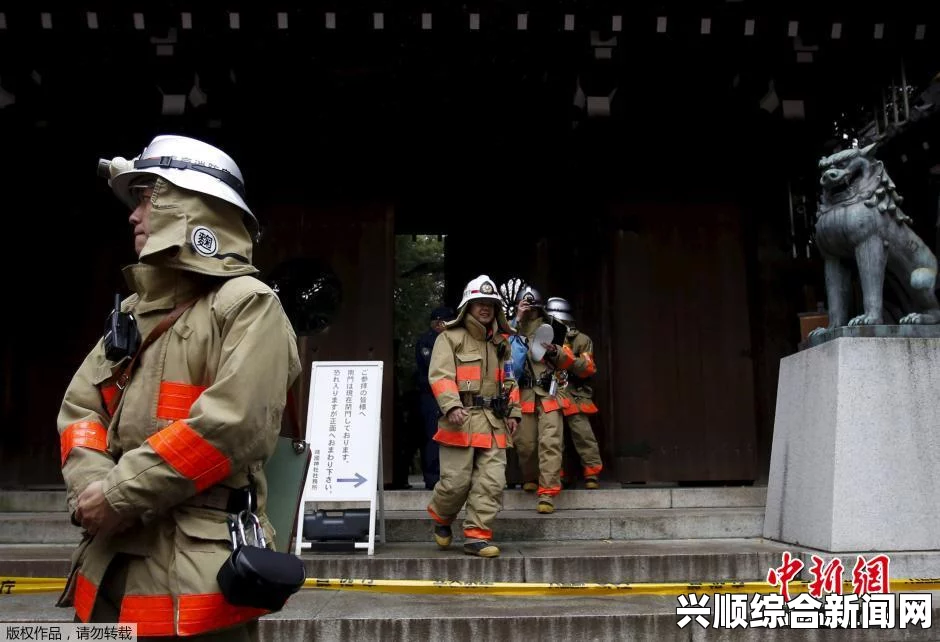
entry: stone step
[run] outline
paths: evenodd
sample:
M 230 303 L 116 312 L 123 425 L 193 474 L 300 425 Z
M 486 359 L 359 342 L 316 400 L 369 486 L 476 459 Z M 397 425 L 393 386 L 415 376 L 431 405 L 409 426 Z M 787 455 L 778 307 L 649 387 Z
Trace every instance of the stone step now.
M 556 507 L 561 510 L 590 509 L 652 509 L 717 507 L 721 508 L 740 507 L 764 507 L 766 502 L 766 487 L 728 487 L 724 488 L 641 488 L 589 490 L 575 489 L 562 491 L 555 500 Z M 386 491 L 384 495 L 386 511 L 425 511 L 433 492 L 425 490 L 400 491 Z M 503 497 L 503 510 L 526 510 L 534 507 L 537 500 L 535 495 L 516 489 L 505 491 Z
M 625 640 L 693 642 L 718 640 L 753 641 L 773 640 L 804 641 L 827 639 L 851 640 L 855 642 L 882 641 L 887 639 L 937 640 L 934 628 L 880 629 L 857 629 L 840 634 L 819 629 L 761 628 L 712 629 L 702 627 L 693 620 L 682 629 L 677 624 L 682 616 L 677 614 L 678 598 L 674 596 L 630 595 L 579 597 L 458 596 L 443 594 L 403 595 L 399 594 L 312 589 L 302 591 L 290 598 L 284 610 L 261 618 L 259 634 L 263 642 L 289 642 L 305 639 L 321 642 L 357 640 L 433 640 L 442 642 L 472 640 L 582 640 L 619 642 Z M 72 610 L 53 607 L 54 594 L 0 595 L 5 621 L 31 623 L 71 622 Z M 932 621 L 940 619 L 940 592 L 930 592 L 932 600 Z
M 377 544 L 374 557 L 364 553 L 302 553 L 309 577 L 331 578 L 453 580 L 503 582 L 582 582 L 591 583 L 715 581 L 722 580 L 765 580 L 768 569 L 780 565 L 781 556 L 787 547 L 760 539 L 716 539 L 712 540 L 680 540 L 585 542 L 514 542 L 501 545 L 501 557 L 481 563 L 478 559 L 463 554 L 459 545 L 442 552 L 432 542 Z M 0 576 L 21 577 L 63 577 L 67 574 L 72 547 L 59 545 L 0 545 Z
M 0 513 L 0 544 L 77 544 L 81 539 L 81 532 L 79 528 L 71 524 L 67 512 L 63 511 L 56 512 L 34 512 Z
M 573 489 L 564 491 L 557 497 L 556 506 L 564 510 L 587 509 L 693 508 L 716 507 L 722 508 L 739 507 L 764 507 L 766 502 L 766 486 L 741 487 L 664 488 L 604 488 L 596 490 Z M 65 490 L 0 490 L 0 513 L 19 512 L 54 512 L 66 510 Z M 383 494 L 386 511 L 411 511 L 424 510 L 431 498 L 431 490 L 385 490 Z M 503 502 L 504 510 L 525 510 L 534 505 L 535 496 L 518 489 L 504 491 Z
M 499 513 L 493 526 L 496 542 L 526 541 L 690 539 L 739 538 L 760 537 L 762 532 L 764 508 L 702 508 L 561 510 L 549 515 L 538 514 L 533 506 L 528 510 L 505 510 Z M 389 542 L 428 541 L 433 523 L 425 511 L 389 511 L 385 513 L 387 537 Z M 462 541 L 461 513 L 454 522 L 454 541 Z
M 819 555 L 827 561 L 840 557 L 848 577 L 858 553 L 827 553 L 758 538 L 741 539 L 649 540 L 593 542 L 517 542 L 501 544 L 501 556 L 482 563 L 478 559 L 462 554 L 459 545 L 443 552 L 430 542 L 377 544 L 375 554 L 305 552 L 301 554 L 309 577 L 328 578 L 450 580 L 502 582 L 658 582 L 765 581 L 768 569 L 780 566 L 783 552 L 788 551 L 805 564 L 797 579 L 811 581 L 812 555 Z M 0 545 L 0 577 L 65 577 L 73 545 L 22 545 Z M 940 551 L 890 552 L 890 576 L 894 578 L 940 578 Z M 878 553 L 865 551 L 866 560 Z
M 66 495 L 65 490 L 0 490 L 0 513 L 17 512 L 51 512 L 67 510 Z
M 708 508 L 560 510 L 550 515 L 542 515 L 533 510 L 507 510 L 500 513 L 494 526 L 494 536 L 497 542 L 527 541 L 678 539 L 748 538 L 761 536 L 763 524 L 763 508 Z M 0 513 L 0 544 L 72 544 L 80 541 L 80 529 L 71 525 L 66 512 L 45 512 L 41 513 Z M 388 542 L 427 542 L 431 536 L 432 522 L 426 512 L 422 511 L 389 511 L 385 513 Z M 461 514 L 455 522 L 454 535 L 457 542 L 462 541 Z

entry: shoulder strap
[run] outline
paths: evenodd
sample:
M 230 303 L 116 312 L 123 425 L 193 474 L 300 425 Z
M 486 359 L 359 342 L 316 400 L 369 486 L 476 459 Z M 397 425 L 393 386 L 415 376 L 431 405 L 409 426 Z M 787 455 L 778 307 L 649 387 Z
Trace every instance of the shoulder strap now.
M 109 404 L 109 412 L 113 415 L 116 409 L 141 354 L 178 320 L 181 315 L 198 301 L 199 297 L 197 297 L 179 304 L 153 328 L 146 338 L 141 344 L 132 358 L 118 376 L 115 382 L 117 392 Z

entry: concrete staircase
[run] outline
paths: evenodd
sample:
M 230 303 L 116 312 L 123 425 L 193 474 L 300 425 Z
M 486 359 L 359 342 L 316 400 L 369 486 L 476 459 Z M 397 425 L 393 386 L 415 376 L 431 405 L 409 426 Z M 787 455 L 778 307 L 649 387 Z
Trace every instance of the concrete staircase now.
M 495 537 L 498 542 L 618 541 L 760 537 L 762 529 L 766 487 L 739 487 L 735 488 L 603 488 L 599 490 L 569 490 L 559 496 L 554 515 L 540 515 L 535 511 L 536 497 L 520 490 L 506 490 L 503 509 L 494 525 Z M 0 544 L 74 544 L 80 540 L 79 530 L 70 524 L 65 509 L 64 491 L 0 491 Z M 432 524 L 425 509 L 430 498 L 430 490 L 385 491 L 387 537 L 389 542 L 430 542 Z M 462 536 L 459 528 L 455 528 L 455 538 L 459 541 Z M 462 512 L 455 523 L 459 526 Z
M 761 539 L 766 487 L 707 488 L 608 487 L 594 491 L 571 490 L 561 493 L 554 515 L 537 515 L 534 496 L 518 490 L 507 491 L 494 530 L 503 555 L 490 561 L 462 555 L 458 541 L 449 551 L 439 551 L 431 539 L 432 524 L 425 510 L 431 492 L 422 490 L 385 491 L 387 543 L 377 545 L 374 557 L 363 553 L 303 553 L 308 577 L 570 583 L 757 581 L 766 579 L 768 568 L 779 566 L 783 550 L 809 557 L 813 552 Z M 692 640 L 718 633 L 697 627 L 678 628 L 675 596 L 628 595 L 603 597 L 513 597 L 395 594 L 306 589 L 292 598 L 285 610 L 262 619 L 263 640 L 337 640 L 364 639 L 444 640 L 493 639 L 614 640 Z M 0 576 L 63 577 L 68 567 L 68 558 L 79 531 L 68 523 L 62 491 L 0 491 Z M 0 596 L 1 621 L 69 621 L 70 612 L 52 607 L 53 594 Z M 937 556 L 912 554 L 898 563 L 892 557 L 892 576 L 939 577 L 940 565 Z M 819 631 L 738 629 L 718 634 L 721 639 L 757 639 L 764 636 L 789 639 L 816 639 Z M 850 640 L 884 640 L 889 631 L 853 631 Z M 917 630 L 907 630 L 902 639 L 930 639 Z

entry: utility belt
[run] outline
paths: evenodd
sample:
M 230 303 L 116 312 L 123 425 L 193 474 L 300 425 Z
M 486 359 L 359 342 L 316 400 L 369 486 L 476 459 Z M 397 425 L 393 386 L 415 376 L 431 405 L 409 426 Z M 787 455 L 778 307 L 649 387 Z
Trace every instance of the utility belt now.
M 504 418 L 509 416 L 509 403 L 508 394 L 503 393 L 499 395 L 488 397 L 478 396 L 467 397 L 468 403 L 463 403 L 466 408 L 474 407 L 491 409 L 498 418 Z
M 539 377 L 535 377 L 528 374 L 524 374 L 519 378 L 518 383 L 519 387 L 525 389 L 540 387 L 547 390 L 551 385 L 553 377 L 550 372 L 546 372 Z
M 183 505 L 223 511 L 232 514 L 239 514 L 248 507 L 249 498 L 252 503 L 250 510 L 253 512 L 257 510 L 257 493 L 252 491 L 251 485 L 238 488 L 232 488 L 218 484 L 188 499 Z

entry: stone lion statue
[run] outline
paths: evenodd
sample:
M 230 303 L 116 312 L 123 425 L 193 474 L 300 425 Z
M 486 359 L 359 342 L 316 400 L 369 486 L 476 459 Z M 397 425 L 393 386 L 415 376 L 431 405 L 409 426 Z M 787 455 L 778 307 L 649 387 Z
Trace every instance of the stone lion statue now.
M 913 307 L 899 321 L 903 324 L 940 324 L 940 305 L 935 293 L 938 264 L 935 255 L 910 227 L 911 220 L 899 209 L 903 199 L 897 192 L 881 161 L 873 158 L 872 145 L 862 149 L 847 149 L 819 160 L 821 193 L 815 230 L 816 242 L 825 261 L 825 277 L 830 319 L 829 328 L 813 331 L 818 334 L 841 326 L 884 324 L 883 293 L 886 269 L 900 283 L 905 299 Z M 864 313 L 849 319 L 853 258 L 858 268 L 864 303 Z

